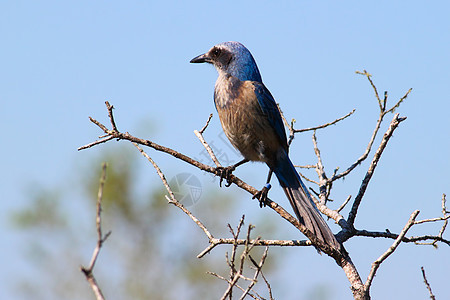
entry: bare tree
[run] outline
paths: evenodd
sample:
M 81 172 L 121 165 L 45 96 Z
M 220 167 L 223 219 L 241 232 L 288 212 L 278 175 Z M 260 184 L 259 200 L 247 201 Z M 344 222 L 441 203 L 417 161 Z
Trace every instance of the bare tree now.
M 374 148 L 374 143 L 386 115 L 394 112 L 409 95 L 411 88 L 391 107 L 387 108 L 388 96 L 387 91 L 381 98 L 369 72 L 365 71 L 356 73 L 366 77 L 372 88 L 378 103 L 379 115 L 374 130 L 362 155 L 344 171 L 340 172 L 336 168 L 331 176 L 327 175 L 317 141 L 316 132 L 342 121 L 353 114 L 355 110 L 340 118 L 326 124 L 304 129 L 294 129 L 294 122 L 288 122 L 282 113 L 286 126 L 289 131 L 289 146 L 298 132 L 313 131 L 312 140 L 317 161 L 316 165 L 300 166 L 300 168 L 316 169 L 318 179 L 314 180 L 301 175 L 305 179 L 317 185 L 318 190 L 312 189 L 314 202 L 323 214 L 332 219 L 342 228 L 336 235 L 338 241 L 344 243 L 350 239 L 361 236 L 393 239 L 392 245 L 373 262 L 368 277 L 364 283 L 349 253 L 341 253 L 321 242 L 302 224 L 275 201 L 268 199 L 268 206 L 303 233 L 310 240 L 267 240 L 259 238 L 251 239 L 251 225 L 247 228 L 246 238 L 240 238 L 244 217 L 235 230 L 229 225 L 232 238 L 215 238 L 205 224 L 191 213 L 174 195 L 163 173 L 156 163 L 140 146 L 145 146 L 166 153 L 203 171 L 218 175 L 218 168 L 222 167 L 213 150 L 203 137 L 203 133 L 207 128 L 212 116 L 210 115 L 204 127 L 194 132 L 209 154 L 216 166 L 210 166 L 170 148 L 119 131 L 116 125 L 113 114 L 113 106 L 106 102 L 111 128 L 90 117 L 90 120 L 102 130 L 104 134 L 100 139 L 77 149 L 83 150 L 114 139 L 131 141 L 154 167 L 168 192 L 167 201 L 180 209 L 202 230 L 209 240 L 209 244 L 197 257 L 201 257 L 219 245 L 226 244 L 232 245 L 232 253 L 225 258 L 230 270 L 229 278 L 215 273 L 210 274 L 227 282 L 228 286 L 221 299 L 231 299 L 235 289 L 241 291 L 240 298 L 250 297 L 254 299 L 265 299 L 254 290 L 255 283 L 262 278 L 267 288 L 268 296 L 272 300 L 272 292 L 270 286 L 263 273 L 262 268 L 271 246 L 314 246 L 334 260 L 344 272 L 350 283 L 354 299 L 370 299 L 370 288 L 379 267 L 397 248 L 402 243 L 414 243 L 418 245 L 429 245 L 436 246 L 438 242 L 450 246 L 450 241 L 443 237 L 450 215 L 446 207 L 446 195 L 441 196 L 442 216 L 430 219 L 417 220 L 419 210 L 412 212 L 403 229 L 398 234 L 389 231 L 379 232 L 355 228 L 354 224 L 365 193 L 380 159 L 393 133 L 406 118 L 395 113 L 376 150 L 353 201 L 348 196 L 336 210 L 328 207 L 329 198 L 334 182 L 348 175 L 367 158 Z M 413 226 L 433 222 L 443 222 L 438 235 L 407 236 L 408 231 Z M 231 174 L 230 183 L 254 195 L 259 191 L 236 176 Z M 249 253 L 256 246 L 266 246 L 265 250 L 258 263 Z M 254 270 L 253 277 L 245 276 L 243 271 L 246 260 Z M 346 218 L 341 213 L 342 209 L 351 203 L 351 210 Z M 105 239 L 99 230 L 98 249 Z M 238 247 L 242 247 L 241 255 L 236 259 Z M 431 295 L 431 289 L 424 276 Z

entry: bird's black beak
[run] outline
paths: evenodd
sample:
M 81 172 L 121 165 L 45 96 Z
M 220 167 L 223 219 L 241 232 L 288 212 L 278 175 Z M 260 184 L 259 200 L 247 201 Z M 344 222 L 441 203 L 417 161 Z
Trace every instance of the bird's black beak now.
M 210 58 L 207 54 L 207 53 L 203 54 L 202 54 L 190 60 L 190 63 L 212 63 L 211 59 Z

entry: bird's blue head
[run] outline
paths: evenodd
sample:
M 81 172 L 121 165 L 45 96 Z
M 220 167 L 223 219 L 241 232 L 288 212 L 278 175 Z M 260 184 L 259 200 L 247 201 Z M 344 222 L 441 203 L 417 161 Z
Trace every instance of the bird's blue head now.
M 262 84 L 262 79 L 255 61 L 249 50 L 245 46 L 238 42 L 231 41 L 218 44 L 214 46 L 207 52 L 194 58 L 189 62 L 194 63 L 202 63 L 206 62 L 214 65 L 219 73 L 227 73 L 237 78 L 242 81 L 248 81 L 246 80 L 261 82 Z

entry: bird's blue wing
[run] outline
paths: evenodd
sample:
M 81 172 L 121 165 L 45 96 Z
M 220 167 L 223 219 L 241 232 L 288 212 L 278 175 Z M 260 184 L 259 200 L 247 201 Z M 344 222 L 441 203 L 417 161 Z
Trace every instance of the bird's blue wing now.
M 274 129 L 277 135 L 280 140 L 281 145 L 287 148 L 287 140 L 284 125 L 277 105 L 273 97 L 268 89 L 262 83 L 258 82 L 252 82 L 255 88 L 255 92 L 257 99 L 262 111 L 269 121 L 269 122 Z

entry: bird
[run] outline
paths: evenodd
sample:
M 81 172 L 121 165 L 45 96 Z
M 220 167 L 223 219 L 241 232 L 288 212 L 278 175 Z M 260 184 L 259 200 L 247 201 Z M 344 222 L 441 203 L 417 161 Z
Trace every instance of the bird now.
M 220 171 L 227 176 L 238 166 L 249 161 L 264 162 L 269 168 L 269 173 L 266 184 L 260 192 L 254 195 L 260 200 L 260 206 L 267 198 L 267 192 L 271 188 L 270 179 L 274 172 L 299 221 L 320 241 L 335 250 L 341 252 L 341 245 L 337 240 L 325 221 L 321 216 L 317 208 L 288 155 L 288 146 L 285 129 L 280 112 L 273 96 L 263 83 L 262 78 L 255 60 L 250 52 L 243 44 L 233 41 L 217 44 L 205 53 L 194 57 L 189 63 L 205 63 L 212 64 L 218 72 L 214 90 L 214 101 L 223 130 L 230 142 L 242 155 L 244 159 L 236 164 Z M 228 180 L 228 186 L 232 183 Z

